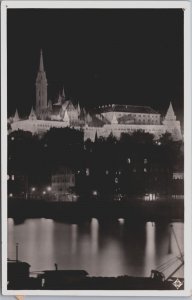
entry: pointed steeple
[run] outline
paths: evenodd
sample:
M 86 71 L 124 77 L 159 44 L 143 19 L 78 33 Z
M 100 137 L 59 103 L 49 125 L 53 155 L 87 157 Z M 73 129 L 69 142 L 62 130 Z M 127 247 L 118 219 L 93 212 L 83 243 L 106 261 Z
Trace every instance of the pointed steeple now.
M 58 101 L 57 99 L 57 104 L 60 104 L 61 106 L 62 102 L 62 97 L 60 93 L 59 92 Z
M 29 120 L 37 120 L 36 114 L 33 108 L 32 106 L 32 108 L 29 116 Z
M 64 85 L 63 88 L 62 93 L 61 97 L 62 95 L 62 100 L 66 100 L 65 90 L 64 89 Z
M 15 114 L 13 118 L 13 122 L 16 122 L 20 120 L 18 112 L 17 108 Z
M 42 114 L 47 108 L 48 103 L 47 98 L 47 81 L 46 74 L 44 69 L 43 58 L 42 50 L 41 49 L 40 56 L 40 60 L 39 69 L 37 74 L 36 83 L 36 107 L 35 105 L 36 112 L 38 117 L 40 117 Z
M 98 140 L 98 136 L 97 131 L 96 129 L 94 142 L 97 142 Z
M 69 126 L 69 122 L 70 122 L 69 116 L 67 112 L 67 110 L 65 110 L 63 121 L 65 122 L 67 126 Z
M 40 61 L 39 70 L 40 72 L 44 72 L 44 68 L 43 59 L 43 53 L 41 48 L 40 55 Z
M 48 102 L 48 106 L 49 110 L 52 110 L 52 101 L 50 99 Z
M 111 124 L 118 124 L 118 122 L 115 114 L 114 112 L 111 122 Z
M 176 116 L 173 109 L 173 108 L 171 101 L 165 117 L 165 120 L 170 121 L 175 121 L 176 120 Z
M 92 118 L 90 114 L 88 113 L 86 117 L 86 120 L 89 124 L 92 120 Z
M 79 116 L 81 112 L 81 107 L 80 109 L 79 101 L 77 106 L 78 116 Z

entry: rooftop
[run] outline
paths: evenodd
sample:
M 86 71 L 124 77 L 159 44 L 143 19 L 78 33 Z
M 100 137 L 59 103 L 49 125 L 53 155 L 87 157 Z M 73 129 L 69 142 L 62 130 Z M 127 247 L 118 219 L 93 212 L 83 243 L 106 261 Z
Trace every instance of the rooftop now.
M 102 113 L 114 111 L 115 112 L 123 112 L 138 113 L 155 114 L 160 114 L 149 106 L 137 106 L 133 105 L 117 104 L 110 104 L 108 105 L 104 105 L 100 106 L 95 109 L 95 112 Z

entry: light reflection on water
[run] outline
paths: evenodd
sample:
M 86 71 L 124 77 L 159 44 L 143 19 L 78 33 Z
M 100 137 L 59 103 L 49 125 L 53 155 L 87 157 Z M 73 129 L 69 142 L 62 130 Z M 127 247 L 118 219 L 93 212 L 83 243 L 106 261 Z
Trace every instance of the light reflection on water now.
M 15 260 L 15 245 L 19 242 L 19 259 L 28 262 L 31 266 L 31 271 L 54 269 L 54 263 L 58 264 L 59 269 L 83 269 L 88 271 L 90 275 L 99 276 L 117 276 L 122 275 L 145 276 L 149 276 L 152 268 L 153 269 L 169 259 L 179 255 L 179 250 L 173 233 L 168 224 L 157 224 L 149 222 L 141 224 L 136 224 L 128 223 L 123 219 L 108 223 L 101 223 L 96 219 L 80 224 L 67 224 L 47 219 L 27 219 L 23 224 L 15 225 L 13 219 L 8 219 L 8 257 Z M 181 251 L 183 251 L 183 223 L 172 223 Z M 183 270 L 180 270 L 179 276 L 183 276 Z

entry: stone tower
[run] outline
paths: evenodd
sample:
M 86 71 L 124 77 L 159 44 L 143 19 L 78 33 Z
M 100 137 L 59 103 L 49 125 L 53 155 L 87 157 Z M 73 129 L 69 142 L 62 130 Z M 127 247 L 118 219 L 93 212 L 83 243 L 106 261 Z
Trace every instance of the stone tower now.
M 44 72 L 43 55 L 42 51 L 41 49 L 40 58 L 40 62 L 39 69 L 37 74 L 36 83 L 36 113 L 38 117 L 47 109 L 47 80 L 45 70 Z
M 182 135 L 181 130 L 180 121 L 176 120 L 176 116 L 173 109 L 173 107 L 171 101 L 167 112 L 163 121 L 163 123 L 165 127 L 165 131 L 170 132 L 174 141 L 180 140 L 182 139 Z

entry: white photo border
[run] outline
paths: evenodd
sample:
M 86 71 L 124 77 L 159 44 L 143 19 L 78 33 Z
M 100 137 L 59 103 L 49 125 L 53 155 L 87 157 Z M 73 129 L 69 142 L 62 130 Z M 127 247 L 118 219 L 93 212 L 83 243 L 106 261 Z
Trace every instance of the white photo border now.
M 2 1 L 1 4 L 1 166 L 1 181 L 2 235 L 2 291 L 3 295 L 43 295 L 88 296 L 180 296 L 190 296 L 192 293 L 192 274 L 191 270 L 192 264 L 192 208 L 191 200 L 192 194 L 192 162 L 191 158 L 192 154 L 191 139 L 192 141 L 191 121 L 192 117 L 191 104 L 191 32 L 191 3 L 188 1 Z M 185 262 L 184 273 L 185 283 L 184 290 L 173 291 L 163 290 L 153 291 L 155 290 L 99 290 L 95 291 L 89 290 L 16 290 L 7 290 L 7 8 L 19 9 L 24 8 L 45 8 L 55 9 L 64 8 L 131 8 L 142 9 L 159 8 L 182 8 L 184 12 L 184 179 L 184 197 L 185 201 L 184 220 L 184 246 Z

